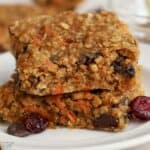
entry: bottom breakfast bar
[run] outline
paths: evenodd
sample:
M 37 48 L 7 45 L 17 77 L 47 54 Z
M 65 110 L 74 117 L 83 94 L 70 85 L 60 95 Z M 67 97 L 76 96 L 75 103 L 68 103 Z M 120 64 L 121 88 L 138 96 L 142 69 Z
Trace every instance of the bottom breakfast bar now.
M 28 95 L 23 93 L 18 90 L 16 86 L 14 81 L 9 81 L 0 88 L 0 115 L 3 120 L 10 123 L 11 125 L 9 129 L 16 127 L 16 123 L 21 121 L 24 126 L 30 130 L 30 132 L 36 133 L 40 130 L 47 127 L 54 128 L 57 126 L 62 126 L 72 128 L 81 128 L 101 130 L 114 131 L 118 131 L 125 128 L 128 123 L 129 104 L 131 100 L 137 96 L 142 95 L 142 91 L 137 84 L 132 91 L 128 91 L 123 94 L 119 94 L 116 92 L 112 92 L 104 90 L 95 90 L 88 92 L 81 92 L 69 94 L 60 95 L 56 96 L 47 96 L 43 97 Z M 33 124 L 38 122 L 41 128 L 31 128 L 35 125 Z

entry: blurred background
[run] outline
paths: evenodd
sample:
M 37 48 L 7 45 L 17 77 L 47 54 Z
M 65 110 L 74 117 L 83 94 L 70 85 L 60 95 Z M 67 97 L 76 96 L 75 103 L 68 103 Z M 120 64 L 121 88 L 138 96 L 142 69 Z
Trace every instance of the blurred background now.
M 106 9 L 114 11 L 124 20 L 129 24 L 132 31 L 137 37 L 139 39 L 143 41 L 141 42 L 150 42 L 150 0 L 0 0 L 0 3 L 3 4 L 30 4 L 28 5 L 32 4 L 33 6 L 37 6 L 36 5 L 41 7 L 49 6 L 51 10 L 51 7 L 55 7 L 60 9 L 60 7 L 63 11 L 70 10 L 75 10 L 81 12 L 88 12 L 95 11 L 101 9 Z M 32 16 L 32 11 L 31 14 Z

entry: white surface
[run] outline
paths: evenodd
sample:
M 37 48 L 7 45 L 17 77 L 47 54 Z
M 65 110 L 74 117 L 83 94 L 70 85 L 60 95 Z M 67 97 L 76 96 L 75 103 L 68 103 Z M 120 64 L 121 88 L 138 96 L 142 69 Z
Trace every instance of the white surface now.
M 36 135 L 31 136 L 24 138 L 19 138 L 11 136 L 5 133 L 7 126 L 0 124 L 0 142 L 4 148 L 4 150 L 64 150 L 79 150 L 77 149 L 84 150 L 107 150 L 112 149 L 110 150 L 127 149 L 132 149 L 130 148 L 136 146 L 150 142 L 150 121 L 145 123 L 134 123 L 130 124 L 128 128 L 122 132 L 116 133 L 101 132 L 95 131 L 66 129 L 48 130 L 43 133 Z M 141 58 L 140 63 L 144 65 L 143 76 L 143 82 L 145 90 L 147 95 L 150 95 L 150 77 L 149 79 L 150 73 L 150 46 L 143 45 L 142 48 Z M 2 83 L 10 78 L 10 76 L 13 71 L 15 67 L 15 62 L 12 56 L 8 53 L 0 56 L 0 83 Z M 13 2 L 22 3 L 30 3 L 30 0 L 0 0 L 0 3 L 15 3 Z M 98 6 L 97 2 L 103 1 L 101 0 L 91 0 L 92 2 L 92 7 Z M 88 2 L 86 5 L 87 7 L 82 8 L 86 10 L 91 6 Z M 142 146 L 142 150 L 144 150 L 144 146 Z M 137 150 L 141 149 L 139 146 Z

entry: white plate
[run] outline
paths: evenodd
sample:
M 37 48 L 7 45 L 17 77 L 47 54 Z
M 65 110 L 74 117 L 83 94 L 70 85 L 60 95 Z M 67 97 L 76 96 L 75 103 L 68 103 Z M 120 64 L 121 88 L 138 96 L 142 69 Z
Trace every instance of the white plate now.
M 0 143 L 5 150 L 42 150 L 98 150 L 116 150 L 120 149 L 129 148 L 149 142 L 150 142 L 150 122 L 141 123 L 137 122 L 129 123 L 129 127 L 122 132 L 116 133 L 111 133 L 99 131 L 80 130 L 74 129 L 58 129 L 48 130 L 43 133 L 23 138 L 14 137 L 6 134 L 7 125 L 0 124 Z M 141 45 L 141 56 L 140 63 L 144 66 L 143 73 L 143 83 L 146 93 L 146 95 L 150 95 L 150 45 Z M 7 54 L 0 55 L 0 84 L 1 84 L 9 79 L 11 75 L 15 68 L 15 61 L 11 54 L 7 53 Z M 17 2 L 21 3 L 23 2 L 30 3 L 30 0 L 20 1 L 22 0 L 0 0 L 0 2 L 11 3 Z M 93 2 L 92 5 L 95 5 L 96 0 L 90 0 Z

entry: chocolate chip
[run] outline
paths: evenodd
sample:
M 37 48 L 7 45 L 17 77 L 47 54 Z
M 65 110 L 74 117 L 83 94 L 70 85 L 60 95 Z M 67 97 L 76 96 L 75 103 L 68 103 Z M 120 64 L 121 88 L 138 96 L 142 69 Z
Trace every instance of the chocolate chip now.
M 91 93 L 94 94 L 99 94 L 103 92 L 103 90 L 101 89 L 94 89 L 96 90 L 92 90 Z
M 27 131 L 23 123 L 21 122 L 17 122 L 19 123 L 14 123 L 9 126 L 7 130 L 7 133 L 14 136 L 20 137 L 24 137 L 30 135 L 31 133 Z
M 92 53 L 82 54 L 79 58 L 78 62 L 79 66 L 80 64 L 89 65 L 89 64 L 94 63 L 95 59 L 101 56 L 102 55 L 98 52 L 94 53 Z
M 110 114 L 102 114 L 102 115 L 94 120 L 94 127 L 97 128 L 106 128 L 117 127 L 118 126 L 118 122 L 116 118 Z

